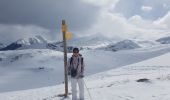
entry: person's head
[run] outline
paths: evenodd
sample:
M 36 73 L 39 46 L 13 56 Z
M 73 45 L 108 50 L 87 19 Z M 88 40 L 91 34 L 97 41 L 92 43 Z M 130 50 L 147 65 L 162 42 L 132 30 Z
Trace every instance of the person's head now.
M 79 49 L 78 48 L 74 48 L 73 50 L 73 54 L 74 56 L 78 56 L 79 54 Z

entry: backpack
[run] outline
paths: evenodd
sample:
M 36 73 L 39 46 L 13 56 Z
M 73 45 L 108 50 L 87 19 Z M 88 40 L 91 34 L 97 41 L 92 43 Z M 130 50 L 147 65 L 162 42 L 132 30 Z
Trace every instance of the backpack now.
M 79 60 L 78 58 L 78 63 L 76 68 L 72 67 L 71 70 L 71 77 L 76 77 L 77 75 L 77 71 L 79 64 Z M 81 59 L 81 68 L 83 65 L 83 56 Z M 70 64 L 71 66 L 73 59 L 73 57 L 71 57 Z M 82 69 L 81 70 L 82 72 Z

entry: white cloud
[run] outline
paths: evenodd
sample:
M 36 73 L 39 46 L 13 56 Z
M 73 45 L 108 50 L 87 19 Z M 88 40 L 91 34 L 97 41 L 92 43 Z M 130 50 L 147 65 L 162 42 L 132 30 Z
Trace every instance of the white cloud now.
M 95 5 L 102 6 L 106 6 L 115 4 L 120 0 L 84 0 L 82 1 L 87 2 Z
M 157 19 L 159 20 L 154 21 L 155 24 L 164 26 L 165 28 L 170 29 L 170 10 L 166 15 L 161 18 Z
M 25 26 L 17 24 L 18 25 L 8 25 L 0 24 L 0 42 L 6 43 L 8 44 L 17 40 L 17 39 L 24 38 L 32 37 L 36 35 L 39 35 L 49 38 L 48 35 L 50 31 L 41 27 L 36 26 L 32 25 L 25 25 Z
M 126 18 L 125 19 L 122 15 L 118 14 L 113 14 L 108 11 L 109 10 L 103 9 L 101 12 L 101 13 L 97 20 L 96 24 L 95 24 L 88 30 L 83 33 L 88 34 L 93 34 L 100 33 L 108 37 L 128 37 L 131 32 L 129 32 L 133 29 L 133 25 L 128 24 Z
M 167 4 L 163 4 L 163 7 L 166 8 L 167 8 Z
M 166 15 L 161 18 L 158 19 L 153 22 L 155 26 L 156 25 L 160 27 L 164 27 L 162 28 L 169 30 L 169 34 L 170 32 L 170 10 Z
M 122 4 L 122 6 L 118 6 L 120 10 L 121 9 L 125 9 L 125 14 L 126 13 L 131 15 L 127 18 L 124 14 L 119 11 L 114 13 L 113 9 L 115 9 L 115 5 L 117 5 L 118 1 L 122 1 L 120 0 L 81 0 L 87 3 L 89 3 L 96 6 L 97 4 L 97 9 L 99 6 L 99 16 L 98 14 L 92 17 L 83 15 L 88 15 L 89 14 L 77 12 L 74 13 L 80 14 L 84 17 L 82 18 L 88 17 L 90 21 L 73 19 L 71 18 L 68 24 L 69 24 L 69 29 L 71 29 L 70 27 L 74 26 L 77 30 L 72 30 L 70 31 L 73 33 L 80 33 L 85 35 L 89 34 L 93 34 L 100 33 L 106 36 L 110 37 L 114 37 L 118 36 L 123 38 L 138 37 L 145 37 L 149 38 L 156 37 L 165 32 L 166 31 L 170 31 L 170 13 L 168 13 L 163 17 L 158 20 L 154 21 L 153 20 L 155 19 L 149 19 L 151 20 L 145 18 L 144 14 L 148 14 L 149 17 L 151 13 L 145 13 L 152 11 L 153 13 L 156 7 L 155 7 L 153 3 L 152 7 L 148 6 L 134 5 L 135 3 L 139 4 L 141 3 L 137 3 L 138 1 L 131 0 L 131 2 L 124 0 Z M 49 30 L 41 27 L 30 25 L 24 25 L 26 26 L 20 25 L 6 25 L 0 24 L 0 42 L 4 40 L 4 41 L 9 40 L 13 42 L 15 40 L 19 38 L 30 37 L 38 34 L 42 34 L 47 37 L 47 35 L 52 37 L 56 34 L 51 34 Z M 88 22 L 86 23 L 90 24 L 89 28 L 85 30 L 78 30 L 80 28 L 77 26 L 83 26 L 81 23 L 83 23 L 84 22 Z M 76 15 L 69 10 L 68 11 L 72 16 Z M 76 26 L 73 25 L 76 25 L 72 22 L 77 22 Z M 137 8 L 132 11 L 131 8 Z M 125 3 L 129 3 L 129 6 L 125 6 L 128 5 Z M 153 16 L 158 15 L 154 13 Z M 88 23 L 92 21 L 95 21 L 92 23 Z M 147 3 L 145 4 L 142 3 L 143 5 L 147 5 Z M 88 11 L 93 8 L 91 8 L 86 11 Z M 83 8 L 87 8 L 86 6 Z M 81 22 L 80 24 L 79 22 L 80 20 Z M 77 7 L 81 7 L 81 4 L 80 6 Z M 88 26 L 89 25 L 84 25 L 86 26 Z M 80 16 L 75 17 L 76 18 Z M 77 9 L 79 8 L 74 8 Z
M 134 24 L 139 25 L 144 23 L 144 21 L 141 16 L 137 15 L 133 15 L 135 16 L 130 17 L 128 20 L 129 23 L 133 23 Z
M 164 27 L 159 26 L 155 24 L 154 24 L 152 20 L 148 20 L 144 19 L 140 16 L 139 15 L 135 15 L 133 16 L 128 19 L 128 23 L 131 24 L 135 25 L 137 27 L 145 29 L 153 29 L 162 28 L 163 30 Z
M 163 24 L 155 24 L 154 21 L 150 20 L 143 19 L 141 16 L 137 15 L 135 15 L 128 19 L 128 23 L 133 25 L 136 27 L 134 27 L 132 32 L 134 33 L 136 37 L 146 39 L 156 39 L 164 36 L 165 34 L 166 36 L 167 31 L 170 31 L 170 30 L 166 28 L 163 26 L 161 25 Z
M 131 17 L 128 19 L 122 15 L 118 13 L 112 13 L 107 10 L 108 9 L 104 9 L 102 10 L 101 11 L 99 18 L 98 16 L 98 21 L 88 30 L 83 33 L 88 34 L 92 34 L 100 33 L 108 37 L 115 37 L 128 38 L 132 38 L 136 37 L 144 39 L 155 39 L 165 34 L 161 34 L 168 30 L 169 29 L 166 29 L 160 25 L 158 25 L 154 24 L 152 20 L 148 20 L 144 19 L 140 16 L 139 15 L 135 15 Z
M 143 6 L 142 5 L 141 10 L 145 12 L 150 12 L 153 8 L 150 6 Z
M 137 13 L 129 17 L 124 16 L 124 14 L 120 12 L 113 12 L 113 10 L 117 2 L 115 2 L 111 4 L 109 3 L 111 0 L 106 0 L 105 4 L 101 5 L 100 15 L 96 18 L 97 20 L 97 22 L 89 29 L 83 32 L 85 34 L 93 34 L 100 33 L 108 37 L 116 37 L 116 36 L 124 38 L 132 38 L 136 37 L 144 39 L 155 39 L 160 37 L 166 35 L 167 32 L 170 32 L 170 23 L 169 25 L 170 18 L 169 20 L 170 13 L 162 18 L 160 19 L 163 20 L 158 23 L 160 24 L 155 24 L 155 23 L 154 19 L 149 19 L 144 16 L 144 14 L 148 14 L 148 16 L 153 16 L 149 13 L 144 13 L 146 12 L 150 12 L 154 10 L 153 7 L 155 8 L 157 3 L 157 2 L 151 6 L 141 6 L 135 5 L 135 7 L 139 7 L 139 11 L 142 11 Z M 99 4 L 102 2 L 97 0 L 92 0 L 91 3 Z M 169 28 L 165 27 L 165 22 L 167 27 L 168 25 L 169 27 Z M 152 15 L 155 16 L 155 13 Z M 114 1 L 116 1 L 117 0 L 112 0 Z M 120 9 L 122 8 L 121 6 Z M 87 0 L 89 1 L 91 0 Z M 126 2 L 128 2 L 127 0 Z

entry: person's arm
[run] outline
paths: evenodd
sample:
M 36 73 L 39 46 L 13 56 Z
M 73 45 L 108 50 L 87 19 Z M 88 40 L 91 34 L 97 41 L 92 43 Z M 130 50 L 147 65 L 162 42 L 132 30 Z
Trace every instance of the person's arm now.
M 81 72 L 81 76 L 84 77 L 84 73 L 85 67 L 84 58 L 82 56 L 82 58 L 83 62 L 82 60 Z

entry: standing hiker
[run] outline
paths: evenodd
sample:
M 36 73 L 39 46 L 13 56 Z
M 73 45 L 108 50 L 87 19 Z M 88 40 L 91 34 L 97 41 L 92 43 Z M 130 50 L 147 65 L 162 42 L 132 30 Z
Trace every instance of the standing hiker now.
M 68 75 L 72 76 L 71 77 L 71 81 L 72 95 L 72 100 L 78 100 L 77 95 L 77 84 L 78 82 L 79 92 L 79 96 L 80 100 L 84 100 L 84 84 L 83 80 L 84 74 L 84 62 L 83 58 L 81 54 L 79 54 L 79 50 L 78 48 L 74 48 L 73 50 L 73 54 L 71 58 L 69 60 L 67 64 L 68 64 Z

